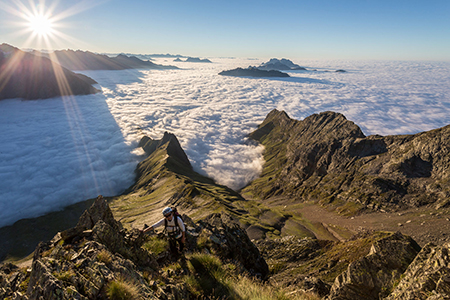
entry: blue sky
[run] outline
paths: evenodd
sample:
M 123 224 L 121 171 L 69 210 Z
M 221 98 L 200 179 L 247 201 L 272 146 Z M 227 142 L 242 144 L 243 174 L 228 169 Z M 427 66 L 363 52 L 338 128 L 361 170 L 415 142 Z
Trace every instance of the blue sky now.
M 4 7 L 18 8 L 17 3 L 23 3 L 27 8 L 33 2 L 47 9 L 54 6 L 52 15 L 57 16 L 66 10 L 72 13 L 54 23 L 55 29 L 64 34 L 67 39 L 55 36 L 51 40 L 52 47 L 58 49 L 68 48 L 113 53 L 167 53 L 206 57 L 222 56 L 229 57 L 253 57 L 258 58 L 285 57 L 293 59 L 361 59 L 416 60 L 450 60 L 450 0 L 428 0 L 424 1 L 408 0 L 356 0 L 321 0 L 311 1 L 295 0 L 273 1 L 260 0 L 256 1 L 172 0 L 159 1 L 145 0 L 96 0 L 86 1 L 0 0 L 0 42 L 6 42 L 19 47 L 46 48 L 38 38 L 26 43 L 29 33 L 18 34 L 19 29 L 24 27 L 24 20 Z

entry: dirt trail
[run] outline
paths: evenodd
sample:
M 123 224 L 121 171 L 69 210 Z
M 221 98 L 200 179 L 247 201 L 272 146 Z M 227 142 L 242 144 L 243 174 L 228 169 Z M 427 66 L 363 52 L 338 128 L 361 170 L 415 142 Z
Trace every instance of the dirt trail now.
M 430 208 L 411 209 L 398 213 L 381 213 L 381 212 L 365 214 L 353 217 L 344 217 L 329 211 L 315 204 L 309 204 L 297 210 L 303 217 L 311 222 L 321 222 L 329 227 L 333 225 L 346 228 L 356 232 L 363 230 L 372 230 L 399 231 L 404 234 L 411 236 L 421 247 L 430 242 L 437 244 L 442 244 L 446 242 L 450 242 L 450 209 L 437 210 Z

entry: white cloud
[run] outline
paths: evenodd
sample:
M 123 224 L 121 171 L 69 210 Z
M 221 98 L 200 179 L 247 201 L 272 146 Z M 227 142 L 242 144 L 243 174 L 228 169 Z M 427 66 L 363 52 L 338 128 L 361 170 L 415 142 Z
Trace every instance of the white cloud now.
M 258 175 L 262 167 L 262 147 L 248 142 L 245 136 L 262 122 L 269 111 L 275 108 L 286 111 L 292 118 L 303 119 L 311 114 L 329 110 L 340 112 L 360 126 L 366 134 L 406 134 L 441 127 L 450 123 L 450 85 L 450 63 L 441 63 L 313 61 L 294 62 L 318 70 L 314 72 L 291 72 L 291 78 L 279 80 L 226 77 L 217 75 L 222 70 L 259 64 L 259 62 L 244 60 L 217 60 L 212 64 L 189 64 L 189 70 L 169 70 L 163 71 L 141 70 L 84 72 L 99 82 L 104 94 L 74 97 L 62 102 L 60 98 L 36 101 L 5 100 L 0 102 L 0 227 L 22 218 L 36 216 L 100 194 L 113 195 L 121 192 L 133 183 L 135 166 L 142 157 L 142 151 L 136 151 L 137 144 L 143 133 L 159 140 L 166 130 L 176 134 L 196 170 L 215 179 L 219 183 L 238 189 Z M 324 72 L 345 69 L 347 73 Z

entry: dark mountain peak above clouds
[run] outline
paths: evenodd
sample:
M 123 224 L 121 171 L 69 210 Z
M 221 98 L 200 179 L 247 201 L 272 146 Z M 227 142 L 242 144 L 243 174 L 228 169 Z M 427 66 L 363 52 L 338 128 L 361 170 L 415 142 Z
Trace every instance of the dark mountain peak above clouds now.
M 124 54 L 120 54 L 115 57 L 110 57 L 106 55 L 93 53 L 93 52 L 77 50 L 76 51 L 68 49 L 69 50 L 58 50 L 48 54 L 44 53 L 40 54 L 56 61 L 63 66 L 72 70 L 113 70 L 136 69 L 142 68 L 149 69 L 179 69 L 174 66 L 167 66 L 159 65 L 149 61 L 145 61 L 133 56 L 128 56 Z
M 273 58 L 268 61 L 268 62 L 261 64 L 258 68 L 262 70 L 306 70 L 305 68 L 293 63 L 291 60 L 285 59 L 284 58 L 280 60 L 280 59 Z
M 223 71 L 218 74 L 220 75 L 228 76 L 245 77 L 291 77 L 287 74 L 276 70 L 262 70 L 255 67 L 250 67 L 245 69 L 241 68 L 238 68 L 230 70 Z
M 205 58 L 206 59 L 195 58 L 197 57 L 188 57 L 186 61 L 187 62 L 208 63 L 213 63 L 210 60 Z
M 37 99 L 42 99 L 67 95 L 85 95 L 99 92 L 91 85 L 97 83 L 92 79 L 84 75 L 74 73 L 45 57 L 39 56 L 24 52 L 14 47 L 3 43 L 0 47 L 0 79 L 0 100 L 12 98 Z

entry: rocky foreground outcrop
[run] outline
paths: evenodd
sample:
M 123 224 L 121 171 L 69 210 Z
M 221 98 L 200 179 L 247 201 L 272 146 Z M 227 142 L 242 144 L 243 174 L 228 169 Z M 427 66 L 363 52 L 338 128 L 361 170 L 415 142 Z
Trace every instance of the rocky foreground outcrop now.
M 428 245 L 421 249 L 413 239 L 398 232 L 394 233 L 382 232 L 364 232 L 345 242 L 322 241 L 309 238 L 284 237 L 280 239 L 259 241 L 255 242 L 272 270 L 272 276 L 268 279 L 272 285 L 282 287 L 290 294 L 299 294 L 303 292 L 312 292 L 325 299 L 344 299 L 348 300 L 371 299 L 450 299 L 449 267 L 450 259 L 449 255 L 450 245 L 438 246 Z
M 301 202 L 311 200 L 317 201 L 323 205 L 335 206 L 340 213 L 349 215 L 368 210 L 383 211 L 391 211 L 433 204 L 436 209 L 450 206 L 450 126 L 412 135 L 386 136 L 365 136 L 359 127 L 339 113 L 327 112 L 312 115 L 301 121 L 293 120 L 284 112 L 274 110 L 268 115 L 263 123 L 250 136 L 264 145 L 266 149 L 265 156 L 266 163 L 261 178 L 257 179 L 244 189 L 242 193 L 248 193 L 257 198 L 266 199 L 275 196 L 284 195 Z
M 127 231 L 123 229 L 121 223 L 115 220 L 110 209 L 103 197 L 99 196 L 92 206 L 83 214 L 75 227 L 58 233 L 51 241 L 39 244 L 35 251 L 31 268 L 24 270 L 12 264 L 2 265 L 0 269 L 0 299 L 125 299 L 111 297 L 113 284 L 124 283 L 133 286 L 137 296 L 129 298 L 160 299 L 182 299 L 195 298 L 185 284 L 176 281 L 168 274 L 163 274 L 162 266 L 171 262 L 171 256 L 167 254 L 158 256 L 142 247 L 147 238 L 138 230 Z M 249 275 L 264 278 L 268 275 L 268 267 L 255 245 L 249 240 L 244 231 L 228 215 L 214 214 L 195 225 L 186 217 L 188 227 L 188 252 L 203 251 L 216 255 L 221 259 L 235 264 L 240 271 Z M 182 272 L 189 273 L 187 268 Z
M 100 92 L 91 85 L 96 83 L 93 79 L 81 74 L 76 74 L 45 57 L 37 56 L 22 51 L 5 43 L 0 46 L 0 99 L 21 98 L 29 100 L 36 99 L 43 99 L 60 96 L 75 95 L 85 95 Z

